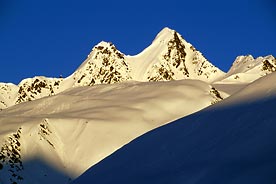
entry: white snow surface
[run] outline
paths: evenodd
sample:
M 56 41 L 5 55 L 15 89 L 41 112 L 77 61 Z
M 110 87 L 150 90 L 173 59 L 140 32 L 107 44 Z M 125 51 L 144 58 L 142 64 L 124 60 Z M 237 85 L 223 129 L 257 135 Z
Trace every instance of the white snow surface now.
M 271 55 L 270 55 L 263 57 L 257 57 L 255 60 L 252 55 L 248 55 L 246 56 L 238 56 L 234 62 L 232 66 L 225 76 L 224 75 L 223 79 L 218 81 L 217 83 L 249 83 L 254 81 L 259 78 L 276 71 L 276 58 L 275 58 Z
M 191 115 L 154 130 L 136 139 L 99 163 L 85 172 L 82 176 L 75 180 L 72 184 L 96 183 L 100 184 L 115 183 L 127 184 L 130 183 L 134 184 L 138 183 L 149 184 L 155 183 L 164 184 L 198 184 L 203 183 L 207 184 L 220 183 L 239 184 L 250 183 L 254 184 L 265 183 L 275 183 L 276 151 L 275 141 L 276 119 L 274 113 L 276 98 L 276 73 L 272 73 L 254 82 L 222 102 Z
M 2 184 L 9 183 L 10 179 L 18 183 L 65 183 L 81 174 L 87 169 L 132 140 L 148 131 L 160 126 L 197 111 L 221 100 L 216 95 L 210 85 L 204 82 L 197 80 L 177 80 L 179 81 L 159 82 L 128 82 L 115 84 L 97 85 L 90 87 L 76 87 L 56 95 L 32 101 L 19 104 L 3 110 L 0 113 L 0 143 L 2 150 L 0 153 L 0 162 L 5 168 L 1 171 L 0 169 L 0 180 Z M 222 93 L 223 98 L 228 96 Z

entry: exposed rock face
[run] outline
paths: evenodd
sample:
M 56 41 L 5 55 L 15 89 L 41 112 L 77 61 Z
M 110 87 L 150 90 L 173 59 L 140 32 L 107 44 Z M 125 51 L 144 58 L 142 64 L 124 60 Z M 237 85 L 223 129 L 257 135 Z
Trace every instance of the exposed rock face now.
M 197 79 L 205 81 L 210 82 L 223 75 L 224 73 L 213 65 L 198 51 L 190 44 L 184 40 L 180 34 L 175 31 L 166 28 L 160 32 L 167 35 L 164 37 L 169 40 L 163 40 L 167 45 L 164 50 L 158 62 L 156 62 L 147 72 L 149 82 L 150 81 L 163 81 L 185 79 Z
M 73 75 L 74 81 L 75 81 L 74 86 L 89 86 L 97 84 L 109 84 L 126 81 L 131 79 L 130 70 L 126 62 L 125 55 L 118 51 L 115 46 L 111 43 L 102 42 L 95 47 L 94 47 L 92 51 L 86 60 Z
M 16 101 L 15 103 L 18 104 L 24 102 L 33 100 L 41 98 L 46 96 L 50 96 L 54 95 L 59 91 L 60 83 L 61 83 L 63 79 L 54 78 L 38 77 L 33 77 L 35 78 L 27 79 L 23 80 L 18 86 L 19 87 L 17 96 Z
M 178 36 L 176 32 L 174 32 L 173 37 L 167 44 L 167 51 L 163 56 L 162 60 L 161 60 L 152 67 L 148 72 L 148 77 L 147 77 L 149 81 L 163 81 L 174 80 L 176 79 L 175 74 L 180 72 L 182 76 L 183 74 L 183 78 L 187 78 L 189 77 L 189 73 L 185 63 L 186 54 L 185 49 L 185 45 L 181 41 Z
M 272 56 L 268 58 L 264 58 L 262 62 L 262 71 L 266 71 L 266 74 L 268 74 L 276 71 L 276 58 L 275 58 Z
M 214 99 L 211 104 L 214 104 L 224 99 L 220 93 L 217 89 L 211 86 L 210 85 L 211 88 L 210 93 L 213 97 Z
M 5 181 L 8 182 L 13 183 L 17 183 L 21 182 L 24 178 L 21 176 L 21 172 L 22 172 L 24 168 L 21 159 L 21 145 L 20 140 L 22 128 L 19 128 L 16 133 L 9 135 L 1 147 L 0 154 L 0 176 L 6 176 L 2 178 L 9 178 L 9 181 Z

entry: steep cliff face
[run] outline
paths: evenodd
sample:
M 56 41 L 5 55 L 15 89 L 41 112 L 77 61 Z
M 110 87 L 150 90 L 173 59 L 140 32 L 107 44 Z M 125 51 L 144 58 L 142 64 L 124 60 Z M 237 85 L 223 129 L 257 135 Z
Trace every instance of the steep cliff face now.
M 91 86 L 97 84 L 109 84 L 121 82 L 128 80 L 132 78 L 130 74 L 131 70 L 126 62 L 125 55 L 118 51 L 115 46 L 111 43 L 102 42 L 93 48 L 92 52 L 88 56 L 88 57 L 80 67 L 74 72 L 73 76 L 74 84 L 73 86 Z

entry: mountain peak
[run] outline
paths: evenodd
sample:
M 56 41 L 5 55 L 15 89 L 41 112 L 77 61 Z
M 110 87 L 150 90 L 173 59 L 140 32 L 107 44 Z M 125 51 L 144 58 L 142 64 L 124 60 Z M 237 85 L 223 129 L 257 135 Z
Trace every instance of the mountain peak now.
M 164 28 L 158 33 L 153 42 L 162 42 L 172 39 L 174 35 L 176 32 L 176 31 L 171 29 L 167 27 Z
M 107 84 L 120 82 L 131 79 L 129 74 L 130 70 L 125 60 L 125 55 L 119 51 L 117 49 L 113 43 L 109 42 L 102 41 L 94 47 L 88 57 L 74 73 L 73 76 L 74 86 L 89 86 L 97 84 Z
M 157 35 L 157 37 L 165 35 L 173 35 L 176 31 L 170 28 L 166 27 L 162 29 Z
M 111 47 L 115 45 L 111 42 L 102 41 L 98 43 L 94 48 L 101 47 Z
M 142 53 L 137 55 L 136 58 L 131 59 L 136 63 L 140 62 L 139 66 L 135 66 L 139 64 L 134 64 L 133 69 L 138 71 L 136 73 L 134 70 L 135 75 L 142 80 L 149 81 L 163 81 L 185 79 L 197 79 L 209 82 L 213 81 L 218 78 L 225 73 L 220 70 L 211 64 L 206 58 L 189 43 L 177 32 L 165 26 L 158 34 L 150 46 L 145 49 Z

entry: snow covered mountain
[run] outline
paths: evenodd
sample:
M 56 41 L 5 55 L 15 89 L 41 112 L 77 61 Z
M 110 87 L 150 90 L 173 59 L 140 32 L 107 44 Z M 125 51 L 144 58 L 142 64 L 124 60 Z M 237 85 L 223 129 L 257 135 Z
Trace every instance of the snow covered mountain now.
M 119 183 L 133 183 L 140 181 L 144 183 L 157 180 L 154 176 L 148 175 L 150 180 L 146 181 L 135 178 L 135 181 L 120 179 L 124 176 L 120 172 L 126 172 L 129 180 L 136 176 L 131 165 L 121 165 L 116 161 L 110 163 L 110 167 L 105 165 L 111 159 L 117 159 L 117 155 L 134 154 L 139 166 L 154 170 L 148 172 L 154 172 L 170 179 L 173 174 L 168 176 L 158 170 L 158 161 L 162 167 L 163 162 L 162 157 L 177 162 L 174 158 L 181 160 L 178 151 L 184 155 L 182 144 L 174 140 L 178 138 L 185 148 L 190 149 L 187 159 L 192 158 L 196 159 L 196 155 L 201 151 L 205 152 L 204 141 L 208 141 L 204 133 L 212 130 L 211 138 L 215 141 L 208 144 L 206 150 L 213 153 L 217 149 L 211 149 L 213 144 L 217 144 L 218 139 L 213 139 L 212 134 L 227 140 L 223 137 L 227 127 L 231 130 L 239 130 L 232 126 L 243 126 L 235 123 L 247 121 L 252 110 L 252 119 L 270 122 L 274 121 L 273 117 L 262 117 L 271 113 L 265 108 L 266 101 L 258 106 L 254 106 L 257 100 L 272 98 L 273 103 L 275 88 L 275 74 L 269 74 L 275 71 L 276 61 L 273 56 L 260 57 L 255 59 L 251 56 L 239 56 L 227 74 L 223 72 L 212 64 L 177 32 L 168 28 L 164 28 L 147 48 L 139 54 L 134 56 L 129 56 L 122 53 L 110 42 L 101 42 L 94 47 L 84 62 L 69 76 L 65 78 L 51 78 L 39 76 L 22 80 L 18 85 L 0 82 L 0 184 L 33 184 L 38 183 L 42 184 L 55 183 L 66 184 L 78 177 L 88 169 L 131 141 L 149 131 L 169 123 L 176 124 L 177 128 L 171 128 L 173 136 L 166 133 L 164 137 L 158 137 L 145 142 L 145 146 L 149 152 L 149 156 L 142 152 L 144 148 L 135 146 L 135 141 L 122 149 L 109 158 L 94 167 L 74 182 L 95 181 L 102 183 L 108 182 L 108 178 L 100 181 L 103 172 L 113 166 L 117 169 L 118 176 L 110 175 Z M 148 159 L 161 149 L 164 153 L 152 160 L 154 165 L 144 165 L 144 161 L 139 155 Z M 156 152 L 147 146 L 159 140 L 163 141 L 165 146 L 160 148 L 156 147 Z M 249 110 L 234 109 L 232 113 L 226 109 L 242 105 L 248 104 Z M 173 144 L 172 154 L 167 150 L 168 144 Z M 173 121 L 199 111 L 199 113 L 180 120 Z M 138 166 L 137 174 L 142 174 L 143 178 L 147 178 Z M 263 114 L 256 109 L 260 108 L 269 112 Z M 198 139 L 200 144 L 191 144 Z M 166 127 L 175 127 L 166 126 L 159 131 L 166 131 Z M 136 153 L 131 150 L 136 149 L 142 149 Z M 200 124 L 198 133 L 195 125 Z M 128 162 L 136 165 L 134 159 Z M 208 110 L 200 110 L 212 105 Z M 95 178 L 91 178 L 95 171 Z M 122 157 L 118 156 L 119 162 Z M 244 125 L 250 127 L 249 123 Z
M 76 71 L 72 75 L 74 81 L 73 86 L 89 86 L 97 84 L 111 84 L 131 80 L 132 78 L 131 74 L 131 70 L 128 65 L 125 55 L 118 51 L 112 43 L 102 42 L 93 48 L 92 52 L 88 56 L 88 57 Z
M 14 103 L 18 104 L 23 102 L 35 100 L 46 96 L 51 96 L 56 94 L 63 90 L 61 89 L 60 88 L 60 83 L 64 80 L 62 79 L 52 78 L 48 78 L 44 77 L 40 76 L 42 77 L 36 77 L 22 80 L 18 86 L 18 92 L 16 98 L 16 102 Z
M 175 31 L 168 28 L 164 28 L 157 36 L 154 40 L 152 44 L 139 54 L 135 56 L 128 56 L 129 63 L 133 71 L 133 78 L 139 81 L 163 81 L 185 79 L 197 79 L 208 82 L 211 82 L 220 77 L 225 73 L 213 65 L 198 51 L 189 43 L 184 40 L 180 34 Z
M 250 183 L 254 184 L 265 183 L 275 183 L 276 179 L 275 173 L 276 161 L 276 146 L 275 142 L 276 120 L 274 113 L 276 98 L 276 72 L 254 82 L 247 87 L 218 104 L 196 113 L 154 130 L 136 139 L 99 163 L 90 169 L 72 183 L 73 184 L 96 183 L 100 184 L 115 183 L 150 184 L 154 183 L 165 184 L 173 183 L 174 184 L 198 184 L 203 183 L 207 184 L 220 183 L 239 184 Z
M 224 79 L 219 81 L 219 83 L 239 83 L 237 82 L 244 83 L 248 83 L 252 82 L 257 79 L 271 73 L 276 71 L 276 58 L 271 55 L 263 57 L 259 57 L 255 59 L 254 58 L 253 56 L 249 55 L 245 56 L 238 56 L 234 62 L 232 66 L 225 76 Z
M 198 51 L 189 43 L 184 40 L 178 32 L 165 27 L 157 36 L 151 45 L 138 55 L 134 56 L 127 56 L 119 51 L 112 43 L 102 42 L 94 47 L 88 57 L 73 74 L 66 78 L 57 78 L 35 77 L 22 80 L 18 86 L 5 84 L 1 84 L 0 92 L 1 98 L 0 108 L 3 109 L 20 103 L 37 99 L 48 96 L 51 96 L 73 87 L 84 86 L 90 86 L 98 84 L 110 84 L 128 81 L 165 81 L 187 79 L 198 79 L 209 83 L 223 76 L 223 72 L 213 65 Z
M 15 182 L 19 184 L 36 183 L 44 184 L 49 183 L 66 183 L 70 180 L 75 178 L 81 174 L 87 169 L 115 151 L 135 138 L 150 130 L 192 113 L 217 102 L 228 95 L 221 94 L 208 84 L 204 82 L 196 80 L 179 80 L 166 82 L 159 81 L 154 83 L 144 82 L 129 82 L 114 84 L 98 85 L 91 87 L 76 87 L 56 95 L 20 104 L 4 109 L 0 113 L 0 183 L 3 184 Z
M 54 95 L 73 87 L 84 86 L 90 86 L 100 84 L 110 84 L 128 81 L 140 81 L 144 82 L 151 81 L 165 81 L 187 79 L 195 79 L 211 83 L 216 82 L 216 84 L 235 83 L 249 83 L 265 75 L 275 71 L 276 63 L 276 59 L 272 56 L 260 57 L 255 59 L 251 56 L 239 56 L 227 74 L 222 71 L 213 65 L 193 46 L 182 38 L 182 36 L 174 30 L 165 27 L 156 37 L 150 46 L 139 54 L 134 56 L 129 56 L 122 53 L 111 43 L 101 42 L 93 48 L 91 52 L 86 59 L 73 74 L 66 78 L 50 78 L 39 76 L 22 80 L 18 86 L 11 84 L 0 83 L 0 110 L 16 104 L 41 98 Z
M 183 39 L 180 34 L 175 31 L 165 27 L 156 37 L 152 43 L 152 44 L 139 54 L 135 56 L 127 56 L 116 49 L 116 47 L 111 43 L 102 42 L 95 46 L 84 63 L 81 65 L 73 75 L 74 86 L 85 86 L 97 84 L 105 84 L 114 83 L 132 80 L 137 81 L 165 81 L 185 79 L 198 79 L 207 82 L 211 82 L 225 74 L 223 72 L 214 66 L 198 51 L 190 44 Z

